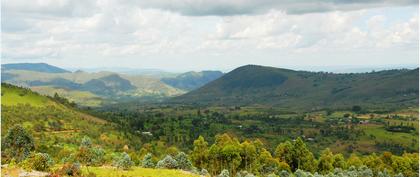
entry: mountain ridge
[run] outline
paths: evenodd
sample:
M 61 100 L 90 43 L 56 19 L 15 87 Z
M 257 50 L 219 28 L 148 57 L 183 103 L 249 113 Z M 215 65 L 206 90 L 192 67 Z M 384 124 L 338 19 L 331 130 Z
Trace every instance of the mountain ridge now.
M 418 101 L 418 68 L 413 70 L 390 70 L 366 73 L 336 74 L 332 73 L 320 72 L 297 71 L 293 70 L 255 65 L 246 65 L 235 69 L 221 77 L 209 83 L 198 89 L 172 99 L 168 103 L 187 104 L 220 105 L 240 106 L 257 105 L 280 106 L 280 107 L 293 108 L 314 109 L 332 107 L 348 107 L 354 105 L 374 106 L 379 103 L 383 105 L 398 105 L 400 106 L 417 105 Z
M 48 63 L 11 63 L 9 64 L 2 64 L 1 66 L 2 70 L 22 70 L 35 71 L 49 73 L 71 73 L 70 71 L 63 69 L 62 68 L 47 64 Z

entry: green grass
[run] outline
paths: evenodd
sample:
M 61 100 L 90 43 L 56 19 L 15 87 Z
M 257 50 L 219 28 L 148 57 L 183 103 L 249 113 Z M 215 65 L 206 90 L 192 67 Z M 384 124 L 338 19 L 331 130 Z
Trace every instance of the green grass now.
M 1 104 L 4 105 L 8 106 L 12 106 L 20 104 L 28 104 L 32 106 L 40 107 L 49 105 L 53 105 L 54 103 L 47 98 L 39 95 L 35 93 L 29 91 L 25 91 L 25 90 L 12 87 L 13 88 L 5 88 L 2 84 L 2 89 Z
M 79 105 L 83 106 L 96 107 L 100 106 L 102 104 L 103 100 L 102 98 L 90 92 L 86 91 L 71 90 L 67 89 L 60 88 L 56 88 L 49 86 L 38 86 L 36 87 L 31 87 L 31 91 L 32 90 L 39 93 L 52 96 L 56 93 L 63 97 L 67 98 L 71 101 L 73 101 Z
M 129 170 L 121 170 L 111 167 L 89 167 L 89 172 L 95 173 L 98 177 L 118 177 L 122 176 L 129 177 L 199 177 L 199 175 L 192 174 L 192 173 L 180 170 L 158 169 L 143 168 L 137 167 L 133 167 Z M 87 174 L 87 169 L 83 167 L 83 172 Z

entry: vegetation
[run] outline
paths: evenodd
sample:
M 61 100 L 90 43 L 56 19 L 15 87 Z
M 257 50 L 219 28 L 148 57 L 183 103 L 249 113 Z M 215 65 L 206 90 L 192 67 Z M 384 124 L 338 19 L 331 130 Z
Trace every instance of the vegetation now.
M 220 78 L 196 90 L 170 100 L 174 103 L 194 105 L 215 106 L 253 106 L 257 105 L 274 106 L 280 106 L 289 110 L 306 111 L 328 108 L 348 108 L 354 105 L 359 105 L 363 107 L 378 108 L 398 108 L 418 105 L 418 79 L 419 81 L 418 69 L 410 70 L 391 70 L 367 73 L 349 74 L 340 74 L 317 72 L 296 71 L 271 67 L 267 67 L 254 65 L 246 65 L 238 68 L 226 74 Z
M 40 95 L 28 89 L 2 83 L 2 164 L 7 164 L 6 173 L 13 169 L 45 171 L 51 175 L 64 176 L 197 176 L 285 176 L 399 176 L 413 177 L 419 175 L 418 136 L 418 108 L 408 108 L 376 109 L 359 105 L 351 105 L 346 108 L 338 109 L 332 108 L 308 111 L 297 111 L 267 106 L 243 107 L 237 106 L 209 107 L 172 105 L 128 106 L 117 105 L 98 109 L 80 109 L 73 103 L 57 94 L 50 97 Z
M 222 76 L 223 74 L 222 72 L 218 71 L 209 71 L 195 72 L 191 71 L 193 72 L 189 72 L 178 75 L 176 77 L 162 78 L 161 81 L 169 85 L 183 90 L 190 91 L 198 88 Z

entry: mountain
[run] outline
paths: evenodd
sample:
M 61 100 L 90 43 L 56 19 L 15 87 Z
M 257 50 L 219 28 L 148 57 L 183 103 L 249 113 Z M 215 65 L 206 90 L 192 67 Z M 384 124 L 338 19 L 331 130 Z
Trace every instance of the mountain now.
M 44 63 L 15 63 L 13 64 L 2 64 L 1 67 L 2 70 L 21 70 L 34 71 L 48 73 L 69 73 L 70 71 L 54 66 Z
M 218 105 L 235 105 L 239 106 L 248 105 L 265 105 L 297 109 L 346 108 L 356 105 L 374 107 L 418 106 L 418 91 L 419 81 L 418 68 L 413 70 L 391 70 L 367 73 L 347 74 L 338 74 L 319 72 L 315 72 L 297 71 L 285 69 L 253 65 L 248 65 L 238 68 L 213 81 L 198 89 L 172 99 L 168 102 L 174 103 L 189 104 Z
M 224 74 L 223 73 L 219 71 L 204 71 L 198 72 L 190 71 L 192 72 L 187 72 L 179 75 L 175 77 L 163 78 L 162 77 L 161 81 L 171 86 L 184 90 L 188 90 L 188 91 L 196 89 L 220 77 Z
M 165 98 L 185 93 L 185 91 L 171 86 L 162 82 L 159 78 L 149 76 L 137 75 L 127 75 L 111 72 L 104 71 L 92 73 L 79 70 L 75 72 L 51 73 L 26 70 L 16 70 L 2 70 L 2 82 L 29 88 L 43 94 L 52 96 L 56 93 L 67 98 L 71 101 L 73 101 L 82 106 L 88 106 L 93 107 L 111 103 L 116 103 L 130 101 L 142 102 L 149 101 L 158 101 Z
M 116 94 L 130 90 L 135 89 L 136 87 L 132 85 L 129 81 L 120 77 L 120 76 L 116 74 L 112 74 L 98 79 L 93 79 L 85 83 L 81 86 L 81 90 L 89 91 L 96 94 L 101 95 L 109 95 Z

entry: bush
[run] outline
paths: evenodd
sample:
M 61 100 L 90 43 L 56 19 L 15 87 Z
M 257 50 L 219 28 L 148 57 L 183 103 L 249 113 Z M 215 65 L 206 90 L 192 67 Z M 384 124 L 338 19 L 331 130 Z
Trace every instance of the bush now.
M 200 172 L 199 174 L 202 176 L 210 176 L 209 172 L 205 169 L 203 168 Z
M 282 177 L 289 177 L 290 176 L 289 171 L 283 170 L 280 172 L 279 171 L 279 176 Z
M 33 168 L 34 169 L 38 171 L 49 171 L 50 168 L 53 164 L 53 162 L 49 155 L 46 153 L 37 153 L 32 160 Z
M 170 155 L 167 155 L 166 157 L 158 162 L 156 166 L 158 168 L 175 169 L 178 167 L 177 161 L 173 159 Z
M 104 161 L 105 152 L 102 148 L 94 147 L 96 148 L 91 148 L 90 151 L 92 155 L 91 159 L 90 164 L 95 166 L 99 166 L 103 164 L 105 160 Z
M 177 168 L 185 170 L 191 170 L 193 166 L 192 165 L 191 161 L 189 160 L 187 155 L 183 152 L 181 152 L 176 155 L 175 159 L 177 163 Z
M 35 154 L 31 154 L 28 158 L 21 162 L 21 166 L 26 170 L 31 171 L 29 170 L 45 171 L 49 171 L 51 166 L 53 165 L 53 161 L 47 153 L 37 153 Z
M 124 153 L 114 161 L 114 166 L 116 166 L 116 167 L 121 169 L 126 170 L 130 169 L 133 164 L 134 164 L 131 159 L 129 155 L 128 154 L 124 152 Z
M 145 155 L 142 161 L 142 167 L 145 168 L 154 168 L 155 166 L 155 165 L 152 160 L 152 155 L 153 154 L 149 153 Z
M 221 173 L 216 177 L 230 177 L 230 174 L 228 170 L 225 169 L 221 171 Z
M 80 163 L 65 163 L 53 176 L 55 175 L 60 176 L 81 176 L 81 167 Z

